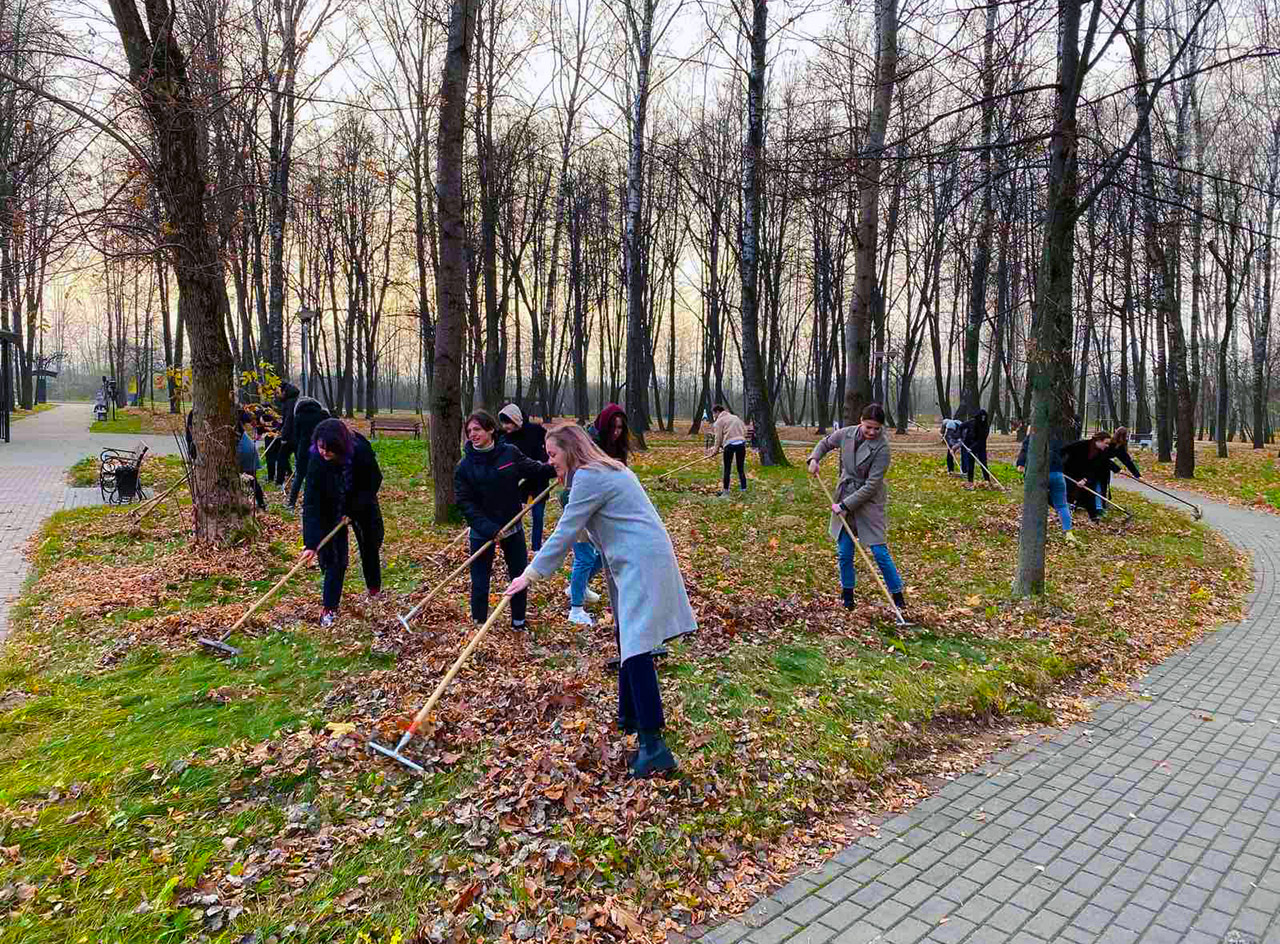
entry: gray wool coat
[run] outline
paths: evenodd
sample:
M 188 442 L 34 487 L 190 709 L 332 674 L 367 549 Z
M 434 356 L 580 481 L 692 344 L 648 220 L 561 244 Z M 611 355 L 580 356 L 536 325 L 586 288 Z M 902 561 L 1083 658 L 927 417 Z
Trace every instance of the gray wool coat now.
M 860 424 L 834 431 L 815 446 L 809 459 L 819 461 L 829 451 L 840 449 L 840 476 L 835 498 L 849 513 L 850 523 L 861 544 L 871 546 L 887 543 L 887 491 L 884 478 L 890 463 L 890 446 L 883 432 L 877 440 L 868 441 L 862 437 Z M 831 514 L 829 532 L 832 538 L 838 540 L 842 527 L 838 516 Z
M 556 571 L 583 529 L 603 557 L 615 622 L 618 627 L 622 660 L 651 651 L 665 641 L 697 629 L 671 540 L 654 506 L 632 471 L 585 466 L 573 472 L 569 500 L 556 527 L 524 573 L 532 582 L 548 578 Z

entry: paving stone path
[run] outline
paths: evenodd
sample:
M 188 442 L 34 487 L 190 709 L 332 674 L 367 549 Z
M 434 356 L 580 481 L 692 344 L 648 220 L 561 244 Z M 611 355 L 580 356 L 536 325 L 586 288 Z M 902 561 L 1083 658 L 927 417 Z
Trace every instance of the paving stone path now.
M 109 447 L 131 449 L 140 441 L 147 443 L 151 454 L 168 455 L 177 451 L 172 437 L 88 432 L 93 419 L 91 403 L 59 404 L 53 409 L 12 422 L 10 443 L 0 442 L 0 641 L 6 634 L 10 602 L 19 594 L 28 569 L 23 547 L 47 516 L 61 509 L 100 502 L 99 490 L 70 488 L 66 483 L 65 470 L 76 462 Z
M 710 944 L 867 944 L 881 942 L 1193 944 L 1280 944 L 1280 613 L 1276 568 L 1280 560 L 1280 518 L 1187 496 L 1203 507 L 1206 522 L 1254 556 L 1255 586 L 1244 621 L 1229 624 L 1155 668 L 1140 686 L 1149 699 L 1109 701 L 1098 708 L 1091 722 L 1023 741 L 904 814 L 883 824 L 879 836 L 859 840 L 817 871 L 801 876 L 703 939 Z

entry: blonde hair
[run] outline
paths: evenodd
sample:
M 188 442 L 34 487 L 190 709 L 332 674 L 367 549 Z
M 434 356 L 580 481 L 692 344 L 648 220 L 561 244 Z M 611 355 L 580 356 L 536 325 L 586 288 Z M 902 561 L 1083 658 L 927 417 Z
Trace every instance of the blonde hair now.
M 546 438 L 555 444 L 558 450 L 565 455 L 567 473 L 588 466 L 600 467 L 616 470 L 623 470 L 627 468 L 625 464 L 607 455 L 589 436 L 579 425 L 566 423 L 550 429 Z

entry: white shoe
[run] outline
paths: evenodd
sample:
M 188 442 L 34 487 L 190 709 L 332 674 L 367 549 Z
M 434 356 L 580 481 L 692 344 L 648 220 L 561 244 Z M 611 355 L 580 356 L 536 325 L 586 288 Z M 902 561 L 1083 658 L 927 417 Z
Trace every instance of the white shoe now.
M 572 623 L 588 626 L 594 626 L 594 621 L 592 617 L 586 610 L 581 607 L 571 607 L 568 619 Z
M 585 602 L 592 604 L 600 602 L 601 598 L 600 594 L 587 588 L 584 595 Z M 571 598 L 571 589 L 566 587 L 565 592 L 566 596 Z

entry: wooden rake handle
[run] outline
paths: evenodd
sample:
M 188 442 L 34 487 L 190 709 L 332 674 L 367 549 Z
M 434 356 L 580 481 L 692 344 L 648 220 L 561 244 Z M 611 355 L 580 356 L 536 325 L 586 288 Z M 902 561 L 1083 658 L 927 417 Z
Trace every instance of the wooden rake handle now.
M 897 605 L 884 582 L 883 578 L 873 560 L 853 532 L 849 524 L 845 513 L 840 513 L 839 517 L 843 527 L 864 560 L 893 611 L 900 615 Z M 813 476 L 820 484 L 830 504 L 835 504 L 834 497 L 823 479 L 819 475 Z
M 520 512 L 503 526 L 494 537 L 476 551 L 465 561 L 456 568 L 431 590 L 429 594 L 416 604 L 404 618 L 406 622 L 411 619 L 431 600 L 435 598 L 449 583 L 489 549 L 507 529 L 513 526 L 523 518 L 533 506 L 548 496 L 557 483 L 553 481 L 547 488 L 522 508 Z M 469 533 L 469 529 L 463 533 Z
M 658 481 L 667 476 L 672 475 L 689 468 L 712 457 L 705 454 L 677 468 L 661 474 L 655 477 L 654 481 Z
M 190 473 L 187 470 L 181 478 L 162 493 L 148 500 L 129 513 L 130 517 L 134 517 L 139 521 L 157 508 L 161 502 L 181 486 L 185 484 Z
M 1099 498 L 1103 501 L 1112 506 L 1127 516 L 1132 518 L 1132 513 L 1117 504 L 1105 496 L 1085 485 L 1081 485 L 1077 482 L 1072 482 L 1079 488 Z
M 305 565 L 306 561 L 299 559 L 289 571 L 265 594 L 246 611 L 240 619 L 226 633 L 223 638 L 227 637 L 245 623 L 253 613 L 259 609 L 295 574 Z M 315 550 L 318 551 L 328 543 L 339 531 L 347 526 L 348 518 L 344 515 L 338 523 L 318 544 Z
M 442 679 L 426 703 L 416 714 L 406 734 L 415 735 L 419 728 L 429 715 L 446 689 L 501 614 L 505 612 L 512 598 L 504 594 L 484 624 L 473 635 L 450 669 Z

